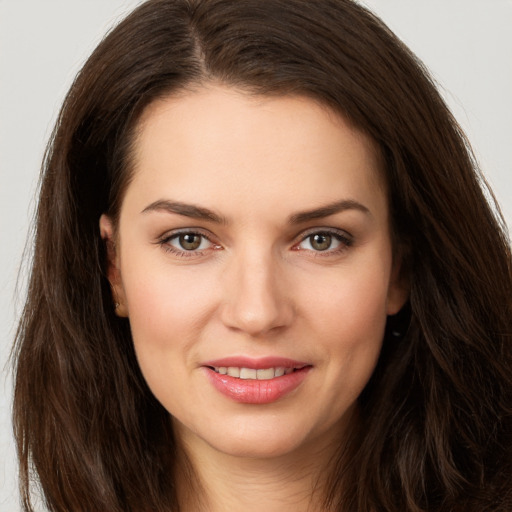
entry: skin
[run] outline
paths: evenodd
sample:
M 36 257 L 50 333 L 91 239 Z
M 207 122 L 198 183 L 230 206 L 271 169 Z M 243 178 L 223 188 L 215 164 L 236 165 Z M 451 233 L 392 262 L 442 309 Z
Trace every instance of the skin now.
M 129 318 L 139 364 L 152 392 L 171 415 L 178 443 L 191 462 L 203 489 L 205 510 L 304 510 L 318 499 L 326 465 L 354 415 L 357 398 L 371 376 L 381 348 L 386 317 L 399 311 L 408 294 L 399 277 L 399 263 L 393 260 L 386 191 L 373 142 L 336 115 L 310 99 L 299 97 L 255 97 L 238 90 L 213 85 L 162 99 L 149 106 L 142 117 L 135 146 L 134 175 L 122 203 L 119 224 L 115 229 L 107 215 L 100 219 L 102 238 L 111 242 L 109 275 L 119 315 Z M 313 366 L 297 389 L 270 404 L 240 404 L 219 393 L 205 376 L 204 362 L 228 356 L 278 356 L 306 362 Z M 190 208 L 179 213 L 155 206 L 158 201 L 172 201 L 206 208 L 219 218 L 191 218 Z M 184 250 L 175 230 L 200 234 L 198 250 Z M 185 506 L 193 509 L 186 482 L 178 483 Z M 313 234 L 323 233 L 324 246 L 314 245 Z M 316 212 L 316 218 L 301 214 L 329 206 L 337 207 Z

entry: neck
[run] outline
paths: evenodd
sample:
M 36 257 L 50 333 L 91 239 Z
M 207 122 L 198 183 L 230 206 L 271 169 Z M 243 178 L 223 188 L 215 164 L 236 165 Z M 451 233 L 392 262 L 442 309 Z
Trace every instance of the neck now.
M 246 512 L 317 512 L 324 510 L 323 504 L 326 482 L 329 475 L 328 469 L 333 455 L 332 444 L 323 440 L 312 444 L 310 448 L 302 446 L 300 453 L 294 453 L 272 458 L 246 458 L 218 452 L 203 441 L 191 436 L 181 436 L 179 465 L 181 478 L 177 481 L 181 512 L 224 512 L 228 510 L 242 510 Z M 190 471 L 182 471 L 186 467 Z

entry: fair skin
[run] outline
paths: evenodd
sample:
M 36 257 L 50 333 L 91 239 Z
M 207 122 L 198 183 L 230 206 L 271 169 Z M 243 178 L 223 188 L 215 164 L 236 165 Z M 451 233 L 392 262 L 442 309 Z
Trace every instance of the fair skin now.
M 393 260 L 386 193 L 372 142 L 333 113 L 312 100 L 300 97 L 258 98 L 234 89 L 212 85 L 156 101 L 142 115 L 135 147 L 134 176 L 127 189 L 116 230 L 107 216 L 102 216 L 100 226 L 103 238 L 111 241 L 109 275 L 120 316 L 128 316 L 140 368 L 153 394 L 170 413 L 180 448 L 189 459 L 202 489 L 204 510 L 287 511 L 320 510 L 318 502 L 327 465 L 355 413 L 357 398 L 373 372 L 380 350 L 387 315 L 397 313 L 407 298 L 399 277 L 398 264 Z M 178 482 L 185 510 L 198 510 L 186 482 Z

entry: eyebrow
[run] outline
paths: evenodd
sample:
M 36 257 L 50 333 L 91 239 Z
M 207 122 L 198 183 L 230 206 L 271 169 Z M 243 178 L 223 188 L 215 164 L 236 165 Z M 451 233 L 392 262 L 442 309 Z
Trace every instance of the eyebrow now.
M 195 219 L 209 221 L 218 224 L 228 224 L 227 219 L 219 215 L 207 208 L 191 204 L 168 200 L 161 199 L 154 202 L 143 209 L 141 213 L 157 212 L 161 211 L 184 216 Z M 370 210 L 362 204 L 353 200 L 342 200 L 321 207 L 297 213 L 290 216 L 287 223 L 294 225 L 305 223 L 309 221 L 323 218 L 348 210 L 356 210 L 371 216 Z
M 176 201 L 164 200 L 157 200 L 146 207 L 141 213 L 145 213 L 162 211 L 180 215 L 200 220 L 210 221 L 219 224 L 227 224 L 227 220 L 223 217 L 206 208 Z
M 367 215 L 371 216 L 370 210 L 362 204 L 354 200 L 342 200 L 321 207 L 306 211 L 297 213 L 289 217 L 289 224 L 298 224 L 305 223 L 312 220 L 320 219 L 348 210 L 357 210 Z

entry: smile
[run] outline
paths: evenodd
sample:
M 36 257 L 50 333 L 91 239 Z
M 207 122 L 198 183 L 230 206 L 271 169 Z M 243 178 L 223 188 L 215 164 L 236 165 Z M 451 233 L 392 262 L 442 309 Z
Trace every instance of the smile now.
M 227 375 L 231 377 L 247 380 L 249 379 L 258 380 L 269 380 L 291 374 L 301 368 L 287 367 L 274 367 L 263 369 L 258 369 L 242 367 L 231 367 L 213 367 L 212 369 L 217 373 L 223 375 Z
M 205 375 L 215 389 L 231 401 L 247 404 L 268 404 L 279 400 L 290 394 L 302 385 L 312 370 L 312 365 L 307 363 L 284 358 L 276 358 L 272 357 L 260 359 L 253 359 L 241 357 L 234 357 L 209 362 L 203 365 L 203 371 L 206 371 Z

